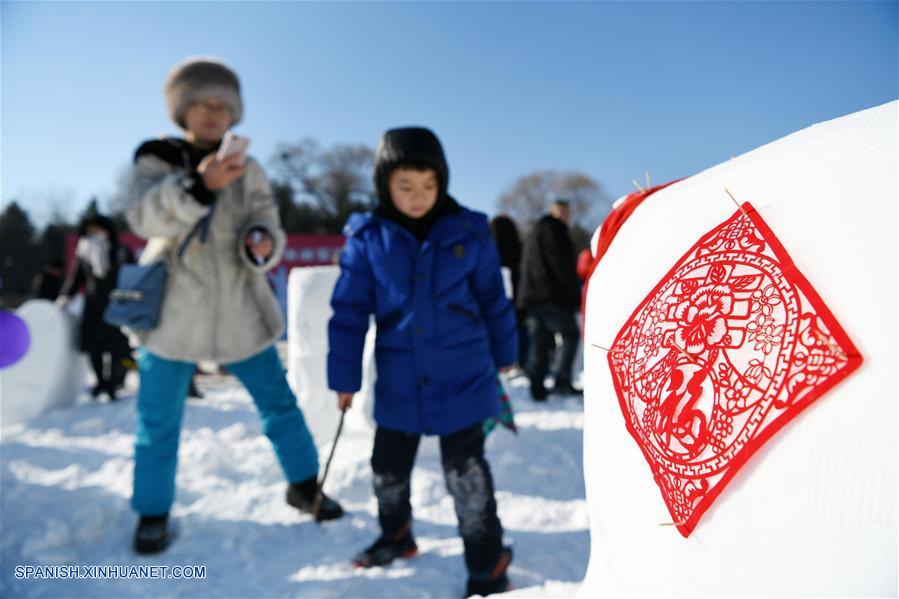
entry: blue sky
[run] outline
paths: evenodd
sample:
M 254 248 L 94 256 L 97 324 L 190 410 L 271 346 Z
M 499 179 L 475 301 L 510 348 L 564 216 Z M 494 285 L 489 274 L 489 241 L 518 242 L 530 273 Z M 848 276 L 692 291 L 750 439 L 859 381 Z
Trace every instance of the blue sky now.
M 694 173 L 809 125 L 897 99 L 897 2 L 675 2 L 519 3 L 18 2 L 1 1 L 0 46 L 0 202 L 16 199 L 40 222 L 55 209 L 74 215 L 93 194 L 106 201 L 140 140 L 179 131 L 167 120 L 161 89 L 171 66 L 189 54 L 213 54 L 231 64 L 241 75 L 246 113 L 237 130 L 253 139 L 252 153 L 266 162 L 278 142 L 311 137 L 326 145 L 340 142 L 374 144 L 384 128 L 412 124 L 430 126 L 442 138 L 450 163 L 450 190 L 462 203 L 494 215 L 498 196 L 521 176 L 542 168 L 581 170 L 601 183 L 612 198 L 630 192 L 646 170 L 656 183 Z

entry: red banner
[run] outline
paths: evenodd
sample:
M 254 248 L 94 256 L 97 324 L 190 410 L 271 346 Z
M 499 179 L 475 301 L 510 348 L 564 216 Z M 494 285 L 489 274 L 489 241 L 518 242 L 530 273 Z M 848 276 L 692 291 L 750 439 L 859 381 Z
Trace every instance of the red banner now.
M 294 267 L 336 264 L 337 257 L 344 244 L 344 235 L 322 235 L 292 234 L 287 236 L 287 246 L 281 261 L 276 268 L 284 268 L 288 271 Z M 135 257 L 139 257 L 146 244 L 146 240 L 130 233 L 119 235 L 119 241 L 134 251 Z M 74 233 L 67 236 L 66 245 L 66 268 L 71 264 L 78 238 Z

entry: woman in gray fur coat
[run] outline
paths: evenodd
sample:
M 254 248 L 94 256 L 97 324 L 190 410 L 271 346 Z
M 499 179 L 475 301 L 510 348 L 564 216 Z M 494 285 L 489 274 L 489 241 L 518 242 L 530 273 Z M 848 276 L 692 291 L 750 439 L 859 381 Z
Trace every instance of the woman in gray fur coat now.
M 137 149 L 131 179 L 127 220 L 134 231 L 149 240 L 140 263 L 165 261 L 168 274 L 160 321 L 154 330 L 135 332 L 141 343 L 138 359 L 140 371 L 132 507 L 141 515 L 133 543 L 138 554 L 162 551 L 169 543 L 167 519 L 174 497 L 179 432 L 186 393 L 196 362 L 206 359 L 223 365 L 242 382 L 253 398 L 288 482 L 287 503 L 309 514 L 316 509 L 318 463 L 317 450 L 288 384 L 274 345 L 285 327 L 265 272 L 279 262 L 286 242 L 265 173 L 254 159 L 236 154 L 220 160 L 215 156 L 225 133 L 241 120 L 243 109 L 238 78 L 230 68 L 214 58 L 190 58 L 173 68 L 164 88 L 170 117 L 185 131 L 185 139 L 167 138 L 145 142 Z M 343 510 L 335 501 L 323 495 L 316 516 L 323 520 L 341 517 Z M 186 243 L 183 254 L 176 250 Z

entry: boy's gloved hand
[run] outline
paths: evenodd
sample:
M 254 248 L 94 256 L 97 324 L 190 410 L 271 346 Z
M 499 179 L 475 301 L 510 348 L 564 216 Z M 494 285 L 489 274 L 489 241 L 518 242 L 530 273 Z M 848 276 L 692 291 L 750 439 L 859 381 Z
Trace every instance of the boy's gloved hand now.
M 342 392 L 338 392 L 338 408 L 342 411 L 344 411 L 351 407 L 354 393 Z
M 241 177 L 245 173 L 246 167 L 241 163 L 242 155 L 238 154 L 231 155 L 220 161 L 217 158 L 215 153 L 210 153 L 201 161 L 197 168 L 197 172 L 202 176 L 203 182 L 208 189 L 213 191 L 217 191 L 225 188 Z

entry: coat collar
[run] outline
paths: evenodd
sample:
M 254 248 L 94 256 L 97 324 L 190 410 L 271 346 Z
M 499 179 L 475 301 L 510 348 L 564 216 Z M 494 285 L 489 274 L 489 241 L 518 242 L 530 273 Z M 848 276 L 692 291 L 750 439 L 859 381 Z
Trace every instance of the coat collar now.
M 455 213 L 442 216 L 435 222 L 427 236 L 424 240 L 420 240 L 410 231 L 396 222 L 372 213 L 371 222 L 379 224 L 395 234 L 401 235 L 419 245 L 445 243 L 459 240 L 468 237 L 479 238 L 478 231 L 474 224 L 474 212 L 460 206 L 461 210 Z

